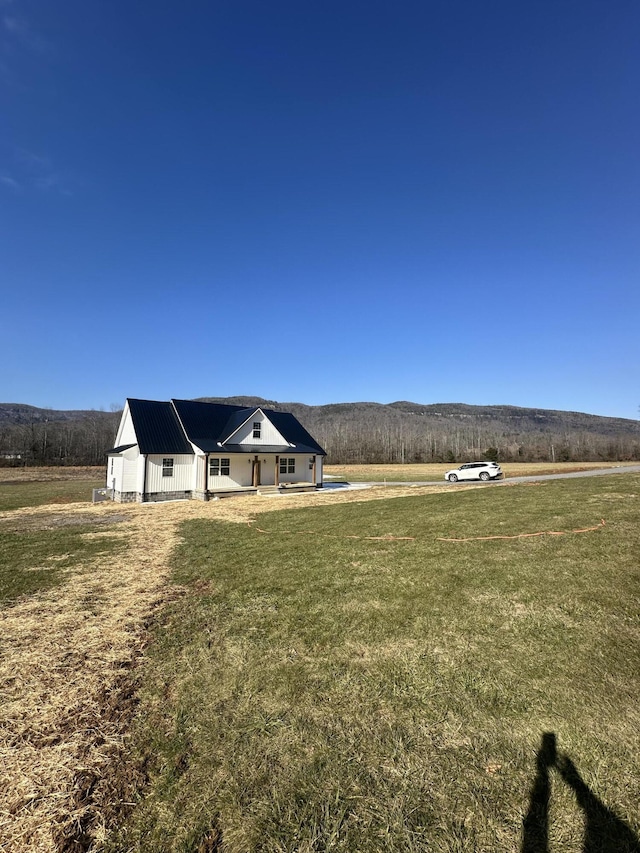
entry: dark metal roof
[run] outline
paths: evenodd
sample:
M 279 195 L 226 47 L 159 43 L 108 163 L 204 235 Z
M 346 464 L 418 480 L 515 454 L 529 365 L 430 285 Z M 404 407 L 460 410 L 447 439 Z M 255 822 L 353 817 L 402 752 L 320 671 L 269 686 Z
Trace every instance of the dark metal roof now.
M 238 406 L 194 401 L 172 400 L 173 405 L 188 437 L 196 446 L 207 452 L 219 449 L 219 444 L 229 433 L 226 428 L 231 416 L 238 412 L 247 412 L 247 418 L 253 410 Z
M 259 410 L 255 408 L 243 408 L 235 412 L 230 416 L 224 429 L 224 433 L 220 440 L 224 441 L 232 436 L 246 421 L 250 419 L 253 414 Z
M 135 446 L 135 444 L 127 444 L 125 445 L 121 445 L 117 447 L 110 449 L 107 453 L 107 455 L 117 455 Z
M 284 439 L 296 446 L 290 449 L 302 452 L 309 452 L 321 455 L 327 455 L 323 449 L 291 413 L 272 410 L 263 409 L 264 413 L 280 433 Z
M 140 452 L 144 454 L 158 454 L 162 453 L 183 454 L 194 454 L 193 449 L 182 428 L 171 403 L 167 402 L 129 399 L 128 402 Z
M 323 450 L 292 414 L 263 409 L 266 416 L 289 444 L 273 446 L 259 445 L 221 444 L 259 409 L 232 405 L 183 400 L 173 400 L 168 402 L 137 400 L 128 400 L 139 448 L 141 453 L 193 454 L 192 444 L 208 453 L 276 453 L 280 454 L 297 453 L 325 455 Z M 114 453 L 124 450 L 123 446 L 110 452 Z

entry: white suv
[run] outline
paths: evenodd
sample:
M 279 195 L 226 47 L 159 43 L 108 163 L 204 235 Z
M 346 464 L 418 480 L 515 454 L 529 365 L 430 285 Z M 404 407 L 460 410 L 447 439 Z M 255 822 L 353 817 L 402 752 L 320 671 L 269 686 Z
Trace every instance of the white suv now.
M 464 464 L 457 468 L 446 472 L 445 479 L 453 484 L 459 480 L 470 480 L 479 479 L 483 481 L 488 481 L 492 479 L 497 479 L 503 476 L 502 470 L 497 462 L 484 461 L 486 462 L 472 462 Z

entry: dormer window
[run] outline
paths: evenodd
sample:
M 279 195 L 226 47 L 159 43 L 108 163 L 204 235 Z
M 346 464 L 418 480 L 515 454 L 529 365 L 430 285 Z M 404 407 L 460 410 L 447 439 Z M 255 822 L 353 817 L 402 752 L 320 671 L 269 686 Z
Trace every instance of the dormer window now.
M 257 439 L 261 438 L 261 422 L 253 422 L 253 437 L 254 439 L 259 438 Z

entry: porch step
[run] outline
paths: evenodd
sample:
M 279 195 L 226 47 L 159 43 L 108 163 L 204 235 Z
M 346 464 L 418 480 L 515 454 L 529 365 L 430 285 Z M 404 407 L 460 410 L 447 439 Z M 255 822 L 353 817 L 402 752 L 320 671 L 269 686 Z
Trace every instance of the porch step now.
M 273 485 L 269 486 L 260 486 L 257 490 L 257 494 L 261 496 L 270 496 L 282 494 L 279 488 L 280 487 Z

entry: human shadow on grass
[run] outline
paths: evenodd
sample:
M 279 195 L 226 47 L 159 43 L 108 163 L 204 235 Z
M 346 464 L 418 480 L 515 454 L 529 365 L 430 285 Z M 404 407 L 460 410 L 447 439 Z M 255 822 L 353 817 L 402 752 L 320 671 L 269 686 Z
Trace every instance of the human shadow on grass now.
M 555 768 L 561 778 L 574 792 L 577 803 L 584 815 L 584 832 L 582 853 L 640 853 L 640 841 L 631 828 L 600 800 L 585 783 L 572 760 L 566 755 L 558 756 L 556 749 L 556 738 L 554 733 L 547 732 L 542 735 L 541 745 L 536 756 L 536 775 L 530 793 L 529 808 L 523 822 L 523 837 L 521 853 L 550 853 L 549 842 L 549 809 L 551 797 L 551 786 L 550 769 Z
M 543 733 L 541 745 L 536 757 L 536 775 L 530 793 L 529 808 L 523 822 L 523 834 L 522 853 L 549 853 L 548 839 L 549 829 L 549 809 L 551 793 L 551 783 L 549 768 L 556 763 L 556 744 L 555 733 Z

